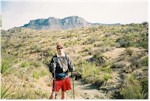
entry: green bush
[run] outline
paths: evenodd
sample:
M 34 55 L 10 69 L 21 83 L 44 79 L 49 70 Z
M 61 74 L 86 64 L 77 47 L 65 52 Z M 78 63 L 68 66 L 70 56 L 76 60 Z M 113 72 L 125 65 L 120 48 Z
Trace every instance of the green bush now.
M 56 53 L 54 51 L 49 51 L 49 56 L 52 56 Z
M 142 48 L 148 49 L 148 32 L 143 30 L 144 32 L 139 35 L 140 39 L 138 40 L 141 40 L 137 42 L 137 43 L 139 47 L 144 47 Z
M 70 41 L 72 40 L 69 41 L 64 43 L 65 48 L 66 47 L 72 46 L 77 42 L 75 41 Z
M 106 81 L 107 81 L 111 78 L 109 74 L 104 74 L 103 78 L 105 82 Z
M 1 54 L 3 55 L 2 59 L 1 72 L 2 74 L 6 73 L 9 68 L 10 68 L 11 64 L 14 59 L 13 57 L 8 55 L 5 55 Z M 5 56 L 6 56 L 6 57 L 5 58 Z
M 102 81 L 102 79 L 100 77 L 100 72 L 101 72 L 100 68 L 95 66 L 95 64 L 87 62 L 88 61 L 83 61 L 78 64 L 79 68 L 80 69 L 76 69 L 81 73 L 78 74 L 81 74 L 83 80 L 87 83 L 93 83 L 91 84 L 97 83 L 101 83 Z
M 111 71 L 113 70 L 109 67 L 102 67 L 101 70 L 102 71 L 109 73 L 113 72 Z
M 2 74 L 5 73 L 10 66 L 10 61 L 4 60 L 2 60 L 2 65 L 1 72 Z
M 145 96 L 142 92 L 142 86 L 141 86 L 139 81 L 134 78 L 130 76 L 131 77 L 129 77 L 125 80 L 124 84 L 120 90 L 121 94 L 123 95 L 124 99 L 144 99 L 145 97 Z
M 41 50 L 41 46 L 37 45 L 33 45 L 32 47 L 31 45 L 31 50 L 34 50 L 36 52 L 40 52 Z
M 43 70 L 40 72 L 40 74 L 42 77 L 47 75 L 47 72 Z
M 141 79 L 140 82 L 142 87 L 142 91 L 145 96 L 144 98 L 147 99 L 148 97 L 148 78 L 143 78 L 145 79 Z
M 148 66 L 148 57 L 147 56 L 143 59 L 142 58 L 142 62 L 141 60 L 143 66 Z
M 92 37 L 88 38 L 84 43 L 83 41 L 83 45 L 85 45 L 92 44 L 98 40 L 98 38 L 96 37 Z
M 47 57 L 52 56 L 56 53 L 50 48 L 48 48 L 48 49 L 44 51 L 41 55 L 44 57 Z
M 127 47 L 131 46 L 131 42 L 128 40 L 124 38 L 120 38 L 115 41 L 119 44 L 120 47 Z
M 94 63 L 97 65 L 104 65 L 106 62 L 105 56 L 104 56 L 100 53 L 96 53 L 98 54 L 94 54 L 92 60 L 93 58 Z
M 82 53 L 86 53 L 86 51 L 89 55 L 93 54 L 93 51 L 91 47 L 87 47 L 83 49 Z
M 27 62 L 23 62 L 21 65 L 21 67 L 24 67 L 22 68 L 29 66 L 30 65 L 29 62 L 25 61 Z
M 37 67 L 40 67 L 41 65 L 42 64 L 38 61 L 32 61 L 31 60 L 30 65 Z
M 98 28 L 96 27 L 89 27 L 89 31 L 92 32 L 94 32 L 98 30 Z
M 46 57 L 48 58 L 44 58 L 44 60 L 42 62 L 48 66 L 52 58 L 53 57 Z
M 39 72 L 35 71 L 34 70 L 32 77 L 33 75 L 33 78 L 39 79 L 40 75 Z
M 33 77 L 34 78 L 39 79 L 39 78 L 47 75 L 47 72 L 43 70 L 39 71 L 34 71 L 32 75 Z
M 146 40 L 142 41 L 140 44 L 139 42 L 140 46 L 141 46 L 146 49 L 148 49 L 148 40 Z
M 131 56 L 133 54 L 133 50 L 129 48 L 126 48 L 126 52 L 128 56 L 129 54 Z

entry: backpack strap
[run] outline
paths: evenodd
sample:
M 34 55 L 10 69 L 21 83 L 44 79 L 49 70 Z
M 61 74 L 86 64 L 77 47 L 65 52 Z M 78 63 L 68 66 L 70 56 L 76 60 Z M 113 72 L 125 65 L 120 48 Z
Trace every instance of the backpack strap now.
M 69 59 L 66 53 L 65 52 L 65 57 L 67 61 L 68 63 L 69 61 Z

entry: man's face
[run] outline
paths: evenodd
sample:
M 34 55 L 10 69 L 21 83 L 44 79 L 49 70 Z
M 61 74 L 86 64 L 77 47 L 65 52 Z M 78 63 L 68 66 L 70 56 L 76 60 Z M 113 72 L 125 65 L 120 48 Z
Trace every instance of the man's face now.
M 60 55 L 63 51 L 63 47 L 58 47 L 57 50 L 57 51 Z

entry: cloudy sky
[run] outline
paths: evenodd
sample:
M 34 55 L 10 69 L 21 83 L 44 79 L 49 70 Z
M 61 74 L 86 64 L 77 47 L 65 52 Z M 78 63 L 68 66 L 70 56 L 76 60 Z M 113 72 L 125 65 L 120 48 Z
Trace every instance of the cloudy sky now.
M 2 24 L 2 28 L 5 29 L 9 29 L 9 28 L 21 26 L 27 23 L 31 20 L 41 18 L 46 18 L 50 17 L 63 18 L 69 16 L 79 16 L 83 18 L 89 22 L 96 23 L 104 23 L 108 24 L 115 23 L 119 23 L 123 24 L 130 23 L 140 23 L 146 21 L 148 21 L 148 0 L 2 0 L 1 4 Z

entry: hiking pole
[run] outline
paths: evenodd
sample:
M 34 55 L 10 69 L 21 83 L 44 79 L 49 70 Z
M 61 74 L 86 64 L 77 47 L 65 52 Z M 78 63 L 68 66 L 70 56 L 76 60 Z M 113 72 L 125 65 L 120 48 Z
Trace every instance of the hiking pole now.
M 54 64 L 55 62 L 54 67 L 54 96 L 56 100 L 56 73 L 55 75 L 56 67 L 56 63 L 54 59 Z
M 72 81 L 73 91 L 73 99 L 75 99 L 75 95 L 74 88 L 74 80 L 73 73 L 71 73 L 72 77 Z

